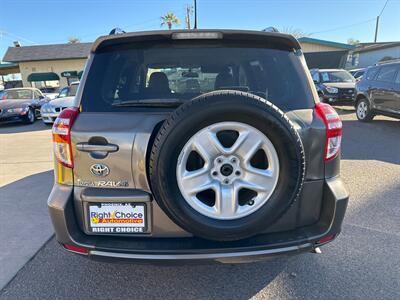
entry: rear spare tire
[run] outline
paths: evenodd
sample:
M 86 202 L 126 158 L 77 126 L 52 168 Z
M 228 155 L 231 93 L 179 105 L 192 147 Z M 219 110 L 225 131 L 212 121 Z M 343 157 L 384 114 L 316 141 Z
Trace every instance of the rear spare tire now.
M 274 223 L 293 203 L 299 194 L 303 184 L 305 169 L 304 149 L 300 138 L 293 125 L 280 109 L 260 97 L 247 93 L 231 91 L 219 91 L 202 95 L 182 105 L 166 120 L 156 136 L 151 152 L 149 165 L 151 186 L 155 199 L 173 221 L 186 230 L 200 237 L 215 240 L 238 240 L 258 234 Z

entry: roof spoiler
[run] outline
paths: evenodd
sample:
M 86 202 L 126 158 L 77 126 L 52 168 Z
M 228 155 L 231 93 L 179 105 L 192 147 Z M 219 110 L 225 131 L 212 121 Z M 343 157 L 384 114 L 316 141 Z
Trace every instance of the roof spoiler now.
M 300 44 L 293 36 L 276 32 L 262 31 L 236 30 L 218 29 L 199 29 L 195 30 L 161 30 L 155 31 L 133 32 L 125 33 L 121 30 L 112 30 L 109 35 L 100 37 L 93 43 L 91 52 L 94 53 L 110 46 L 115 46 L 135 42 L 142 42 L 149 41 L 153 42 L 158 41 L 165 41 L 172 40 L 178 36 L 182 38 L 186 36 L 188 39 L 194 35 L 200 36 L 205 39 L 217 36 L 227 41 L 246 41 L 250 43 L 261 43 L 266 47 L 271 47 L 284 50 L 300 50 L 301 48 Z
M 395 58 L 393 59 L 381 61 L 376 63 L 375 65 L 380 65 L 394 63 L 398 63 L 400 62 L 400 58 Z

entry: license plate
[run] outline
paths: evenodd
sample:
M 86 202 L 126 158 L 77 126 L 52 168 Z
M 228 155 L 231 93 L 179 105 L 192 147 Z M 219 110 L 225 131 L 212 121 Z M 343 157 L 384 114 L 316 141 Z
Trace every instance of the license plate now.
M 89 205 L 89 228 L 92 233 L 121 234 L 141 233 L 146 232 L 147 223 L 146 216 L 146 209 L 145 204 L 141 203 L 97 203 Z

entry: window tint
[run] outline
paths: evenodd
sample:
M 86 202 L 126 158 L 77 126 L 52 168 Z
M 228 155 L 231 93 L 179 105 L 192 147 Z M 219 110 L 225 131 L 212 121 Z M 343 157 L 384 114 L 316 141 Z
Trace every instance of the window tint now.
M 376 78 L 377 81 L 388 82 L 393 82 L 396 71 L 396 66 L 382 66 Z
M 366 76 L 366 79 L 369 80 L 374 80 L 374 78 L 377 73 L 379 69 L 380 68 L 372 68 L 368 69 Z
M 35 99 L 40 99 L 42 95 L 40 95 L 42 94 L 37 91 L 34 92 Z
M 69 88 L 67 87 L 65 88 L 64 88 L 60 91 L 59 95 L 60 99 L 62 97 L 66 97 L 68 93 Z
M 325 72 L 320 72 L 322 80 L 322 82 L 354 82 L 354 78 L 349 72 L 345 71 L 323 71 Z
M 68 96 L 70 96 L 71 97 L 76 95 L 76 93 L 78 88 L 78 84 L 73 84 L 69 87 Z
M 240 47 L 224 47 L 212 45 L 186 45 L 180 43 L 180 45 L 160 45 L 147 48 L 134 48 L 117 50 L 96 54 L 93 60 L 83 92 L 82 101 L 82 111 L 108 111 L 112 110 L 121 111 L 129 110 L 134 106 L 151 103 L 155 105 L 168 101 L 182 102 L 187 101 L 200 94 L 215 90 L 228 89 L 249 92 L 269 100 L 284 110 L 291 109 L 310 108 L 314 106 L 313 98 L 306 78 L 304 69 L 298 56 L 292 52 L 272 49 Z
M 319 82 L 319 72 L 316 72 L 312 74 L 312 78 L 314 82 Z
M 32 91 L 28 89 L 21 89 L 19 90 L 6 90 L 6 98 L 9 99 L 32 99 Z
M 354 75 L 353 73 L 353 77 L 357 79 L 358 78 L 362 77 L 364 75 L 365 71 L 363 70 L 359 70 L 361 71 L 357 71 Z

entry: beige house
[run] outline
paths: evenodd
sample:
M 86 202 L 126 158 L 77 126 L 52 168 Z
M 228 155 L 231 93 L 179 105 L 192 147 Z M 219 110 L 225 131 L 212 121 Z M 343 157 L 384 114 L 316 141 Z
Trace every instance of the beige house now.
M 317 39 L 307 37 L 303 37 L 298 39 L 304 53 L 317 52 L 339 51 L 346 51 L 350 50 L 354 48 L 354 46 L 348 44 L 329 41 L 325 40 Z
M 298 40 L 301 45 L 307 64 L 309 68 L 344 68 L 346 62 L 348 58 L 348 54 L 350 50 L 354 49 L 353 45 L 317 39 L 307 37 L 303 37 L 298 39 Z
M 12 63 L 18 63 L 22 79 L 23 85 L 27 87 L 32 86 L 41 88 L 45 87 L 54 88 L 66 86 L 79 79 L 81 75 L 91 48 L 92 43 L 78 43 L 74 44 L 65 44 L 47 45 L 29 46 L 9 47 L 4 57 L 4 61 Z

